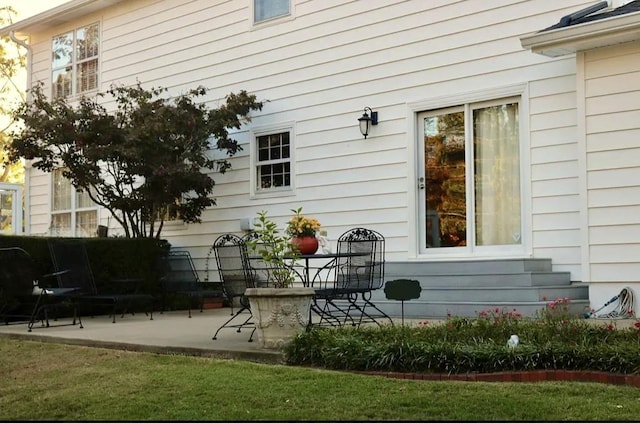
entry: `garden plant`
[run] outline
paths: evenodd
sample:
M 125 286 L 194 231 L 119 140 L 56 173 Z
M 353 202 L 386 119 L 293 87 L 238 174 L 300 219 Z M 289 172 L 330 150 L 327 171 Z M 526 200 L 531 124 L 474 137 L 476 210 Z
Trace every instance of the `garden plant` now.
M 494 309 L 481 311 L 476 318 L 453 317 L 437 322 L 424 321 L 414 325 L 354 328 L 347 326 L 337 329 L 315 328 L 300 335 L 287 346 L 287 360 L 289 364 L 319 367 L 340 370 L 365 371 L 380 371 L 455 374 L 473 372 L 490 372 L 561 369 L 566 370 L 590 370 L 629 374 L 640 374 L 640 321 L 630 328 L 618 329 L 615 324 L 590 321 L 568 314 L 569 299 L 560 298 L 548 303 L 546 308 L 532 318 L 523 317 L 517 310 Z M 519 338 L 518 345 L 507 345 L 512 334 Z

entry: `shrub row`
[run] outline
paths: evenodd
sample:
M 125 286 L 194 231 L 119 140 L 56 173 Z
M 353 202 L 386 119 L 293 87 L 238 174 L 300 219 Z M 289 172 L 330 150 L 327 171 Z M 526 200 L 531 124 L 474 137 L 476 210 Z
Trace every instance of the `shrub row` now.
M 588 323 L 584 320 L 520 319 L 509 322 L 498 322 L 481 319 L 466 319 L 454 318 L 440 323 L 419 327 L 397 326 L 326 329 L 314 328 L 297 336 L 285 349 L 287 364 L 353 371 L 379 371 L 458 374 L 472 372 L 493 372 L 535 370 L 591 370 L 630 374 L 640 374 L 640 333 L 637 327 L 617 329 L 611 325 L 597 325 Z M 511 334 L 517 334 L 521 342 L 515 347 L 506 346 Z

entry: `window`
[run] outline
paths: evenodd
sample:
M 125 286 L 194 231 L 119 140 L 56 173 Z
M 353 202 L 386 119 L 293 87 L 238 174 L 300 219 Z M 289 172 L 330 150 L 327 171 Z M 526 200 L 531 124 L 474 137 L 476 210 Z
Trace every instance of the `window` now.
M 55 37 L 52 41 L 52 97 L 56 98 L 76 95 L 97 89 L 98 83 L 99 24 L 95 23 Z
M 71 181 L 63 176 L 63 169 L 60 168 L 53 171 L 52 213 L 51 222 L 51 234 L 61 236 L 91 237 L 96 235 L 97 225 L 97 208 L 86 192 L 77 191 L 71 183 Z
M 254 0 L 254 24 L 275 18 L 290 15 L 290 0 Z
M 291 140 L 290 131 L 264 135 L 257 135 L 255 139 L 255 158 L 256 192 L 273 191 L 291 187 L 292 183 L 291 176 Z
M 178 211 L 179 200 L 176 200 L 176 204 L 168 205 L 158 210 L 157 209 L 155 220 L 158 221 L 162 220 L 166 223 L 167 222 L 181 221 L 179 210 Z

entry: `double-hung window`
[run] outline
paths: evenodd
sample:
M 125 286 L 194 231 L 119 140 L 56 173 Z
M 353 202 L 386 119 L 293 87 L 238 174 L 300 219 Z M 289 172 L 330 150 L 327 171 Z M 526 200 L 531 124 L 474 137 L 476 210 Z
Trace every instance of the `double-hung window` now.
M 291 15 L 290 6 L 290 0 L 254 0 L 254 23 L 258 23 L 280 17 Z
M 291 188 L 292 184 L 292 154 L 291 131 L 285 131 L 255 136 L 254 158 L 255 171 L 255 192 L 269 192 L 287 190 Z
M 95 23 L 63 34 L 53 38 L 52 43 L 52 97 L 57 98 L 78 95 L 98 89 L 99 28 L 99 24 Z
M 59 236 L 86 237 L 90 237 L 95 236 L 98 224 L 97 211 L 96 205 L 90 198 L 87 192 L 76 190 L 72 185 L 70 180 L 64 177 L 62 168 L 53 170 L 52 177 L 53 186 L 52 193 L 51 234 Z

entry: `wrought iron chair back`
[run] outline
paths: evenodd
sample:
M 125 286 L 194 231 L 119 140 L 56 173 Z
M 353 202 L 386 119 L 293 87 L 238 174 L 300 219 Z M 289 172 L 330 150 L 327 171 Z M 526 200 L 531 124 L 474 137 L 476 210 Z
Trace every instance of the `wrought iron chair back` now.
M 200 311 L 203 312 L 205 298 L 219 298 L 225 296 L 219 284 L 207 282 L 201 282 L 189 251 L 183 250 L 171 250 L 165 258 L 164 256 L 163 274 L 160 279 L 162 291 L 162 300 L 161 313 L 166 307 L 167 297 L 171 295 L 182 295 L 188 297 L 188 317 L 192 317 L 191 309 L 192 307 L 192 299 L 197 299 Z
M 248 261 L 253 280 L 256 287 L 272 287 L 272 277 L 271 266 L 258 256 L 256 251 L 247 250 L 248 257 Z M 261 242 L 260 236 L 257 232 L 251 231 L 244 235 L 242 239 L 245 244 L 249 241 L 255 240 Z
M 234 234 L 227 233 L 220 236 L 215 240 L 210 250 L 215 255 L 217 267 L 221 283 L 226 297 L 232 305 L 231 314 L 231 318 L 218 328 L 214 334 L 212 339 L 216 340 L 220 330 L 224 328 L 234 328 L 239 332 L 246 327 L 253 327 L 249 340 L 251 343 L 255 329 L 255 325 L 252 318 L 249 300 L 245 295 L 246 288 L 255 287 L 255 275 L 249 264 L 246 244 L 242 238 Z M 239 323 L 231 324 L 240 314 L 245 312 L 249 314 L 247 318 Z M 235 313 L 233 306 L 236 300 L 239 306 Z
M 153 295 L 137 292 L 141 279 L 124 279 L 120 281 L 107 281 L 105 289 L 98 290 L 94 277 L 85 243 L 81 240 L 73 239 L 49 239 L 48 244 L 52 260 L 57 273 L 59 287 L 65 288 L 70 287 L 79 289 L 78 301 L 85 306 L 92 307 L 98 305 L 111 307 L 112 323 L 116 322 L 115 316 L 118 309 L 122 310 L 122 317 L 137 304 L 144 304 L 145 314 L 150 315 L 150 320 L 153 320 L 153 309 L 154 299 Z

